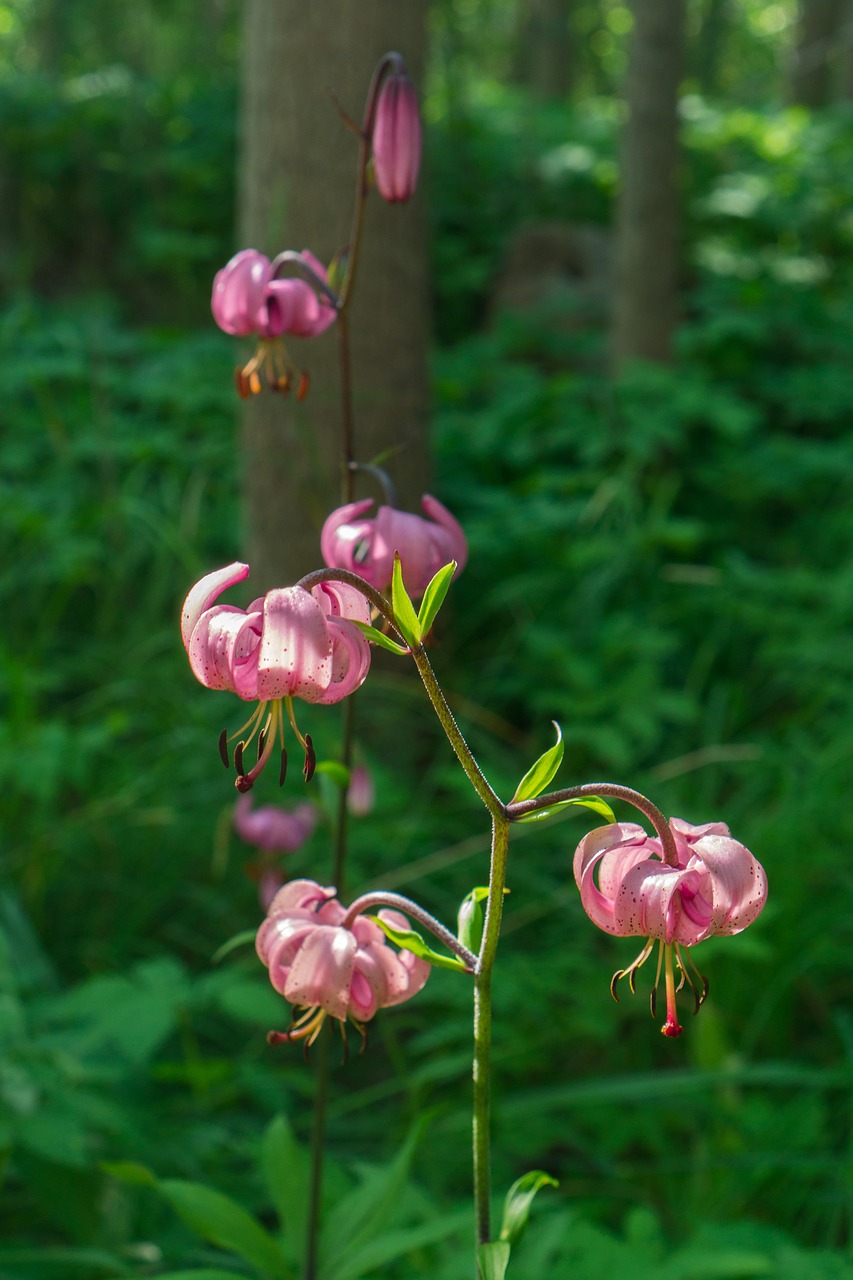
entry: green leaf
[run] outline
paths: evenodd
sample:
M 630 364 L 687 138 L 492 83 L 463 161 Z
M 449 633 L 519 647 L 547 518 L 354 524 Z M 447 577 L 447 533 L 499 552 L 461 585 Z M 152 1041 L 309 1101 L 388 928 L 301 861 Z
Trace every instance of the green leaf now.
M 405 656 L 411 653 L 409 649 L 400 645 L 382 632 L 368 624 L 366 624 L 353 620 L 354 624 L 369 641 L 399 656 Z
M 249 943 L 253 943 L 257 934 L 257 929 L 250 929 L 244 930 L 233 936 L 221 945 L 214 954 L 211 961 L 212 965 L 217 965 L 228 955 L 234 950 Z
M 412 602 L 407 592 L 403 582 L 401 565 L 399 555 L 395 554 L 394 566 L 392 580 L 392 606 L 397 627 L 406 642 L 410 647 L 414 648 L 420 645 L 422 637 L 419 621 Z
M 547 1173 L 538 1170 L 529 1172 L 517 1180 L 508 1191 L 505 1201 L 502 1227 L 499 1239 L 506 1241 L 511 1245 L 518 1242 L 527 1224 L 532 1202 L 539 1190 L 545 1186 L 558 1186 L 557 1181 Z
M 448 592 L 452 579 L 457 567 L 457 561 L 452 561 L 437 572 L 426 587 L 418 615 L 418 623 L 422 635 L 427 635 Z
M 542 754 L 521 780 L 512 799 L 511 803 L 532 799 L 539 795 L 548 785 L 555 775 L 563 758 L 564 748 L 560 727 L 556 722 L 552 721 L 557 734 L 557 741 L 554 746 Z
M 156 1175 L 146 1167 L 136 1162 L 124 1161 L 101 1162 L 99 1166 L 103 1172 L 129 1185 L 138 1185 L 157 1186 L 157 1180 Z
M 510 1255 L 510 1244 L 502 1240 L 480 1245 L 477 1250 L 477 1261 L 481 1280 L 503 1280 L 506 1273 Z
M 338 760 L 323 760 L 316 763 L 315 773 L 327 775 L 342 791 L 348 787 L 350 779 L 350 770 Z
M 376 915 L 370 917 L 380 927 L 388 938 L 401 948 L 411 952 L 418 957 L 428 960 L 432 965 L 457 971 L 468 972 L 462 961 L 454 956 L 448 956 L 435 952 L 425 941 L 422 936 L 413 930 L 396 929 L 386 921 Z
M 307 1229 L 310 1177 L 310 1154 L 297 1143 L 285 1117 L 279 1114 L 267 1128 L 262 1141 L 260 1162 L 266 1184 L 277 1213 L 288 1252 L 302 1269 Z
M 460 941 L 477 955 L 481 947 L 484 922 L 484 914 L 480 903 L 488 897 L 489 890 L 487 886 L 481 886 L 473 889 L 463 899 L 458 912 L 457 923 L 457 935 Z
M 202 1268 L 204 1269 L 182 1270 L 177 1272 L 161 1273 L 156 1280 L 246 1280 L 246 1274 L 242 1272 L 225 1271 L 220 1269 Z
M 604 817 L 609 824 L 616 821 L 615 815 L 607 802 L 599 797 L 585 797 L 564 800 L 530 813 L 515 820 L 521 823 L 543 820 L 571 806 L 580 806 L 591 810 Z
M 356 1255 L 367 1243 L 380 1237 L 386 1232 L 399 1206 L 401 1189 L 407 1178 L 414 1150 L 424 1126 L 423 1118 L 414 1126 L 400 1150 L 391 1163 L 371 1170 L 359 1186 L 339 1201 L 320 1233 L 321 1277 L 337 1280 L 344 1275 L 358 1275 L 360 1271 L 348 1272 L 347 1265 L 351 1255 Z
M 249 1214 L 238 1204 L 227 1196 L 202 1184 L 181 1180 L 164 1180 L 157 1183 L 157 1189 L 187 1226 L 207 1241 L 219 1247 L 236 1253 L 260 1271 L 274 1275 L 281 1280 L 291 1280 L 292 1273 L 277 1241 Z

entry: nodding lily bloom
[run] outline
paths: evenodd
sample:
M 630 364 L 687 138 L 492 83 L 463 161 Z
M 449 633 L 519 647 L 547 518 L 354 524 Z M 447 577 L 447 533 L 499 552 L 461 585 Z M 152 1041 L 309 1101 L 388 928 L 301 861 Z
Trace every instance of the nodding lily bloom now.
M 314 831 L 317 823 L 317 811 L 313 804 L 304 802 L 290 810 L 274 805 L 263 805 L 253 809 L 252 798 L 247 794 L 242 794 L 235 804 L 233 818 L 234 829 L 242 840 L 268 852 L 290 853 L 301 847 Z
M 216 324 L 226 333 L 237 336 L 257 335 L 260 343 L 253 357 L 235 372 L 237 388 L 243 398 L 261 391 L 265 383 L 272 391 L 287 392 L 296 380 L 297 398 L 302 399 L 307 390 L 307 376 L 292 365 L 281 337 L 286 333 L 301 337 L 314 337 L 324 332 L 336 318 L 336 308 L 324 297 L 319 297 L 313 286 L 299 277 L 277 278 L 279 260 L 272 261 L 253 248 L 237 253 L 214 277 L 211 307 Z M 300 257 L 322 281 L 327 282 L 327 271 L 310 252 L 304 250 Z
M 732 838 L 724 822 L 695 826 L 674 817 L 670 822 L 678 855 L 677 868 L 664 862 L 660 838 L 649 837 L 637 823 L 616 823 L 593 830 L 580 842 L 574 857 L 574 873 L 585 911 L 598 927 L 616 936 L 645 936 L 647 941 L 634 963 L 614 975 L 610 989 L 616 1000 L 618 980 L 627 977 L 633 993 L 636 973 L 659 941 L 657 972 L 651 998 L 653 1016 L 662 966 L 665 974 L 666 1018 L 661 1033 L 673 1037 L 683 1033 L 677 1017 L 676 994 L 686 984 L 693 990 L 696 1012 L 707 996 L 708 985 L 689 956 L 687 949 L 711 936 L 737 934 L 754 921 L 763 908 L 767 894 L 767 880 L 763 868 L 745 846 Z M 676 988 L 674 965 L 680 970 L 680 979 Z
M 421 154 L 421 124 L 416 90 L 406 71 L 399 70 L 388 75 L 383 82 L 378 94 L 372 142 L 376 184 L 381 196 L 388 202 L 406 202 L 413 194 L 417 185 Z
M 346 925 L 347 910 L 335 899 L 335 888 L 324 888 L 311 880 L 293 880 L 277 893 L 257 934 L 256 947 L 260 959 L 268 969 L 272 986 L 300 1011 L 287 1032 L 270 1032 L 269 1043 L 300 1040 L 313 1045 L 328 1015 L 343 1025 L 350 1019 L 361 1034 L 379 1009 L 402 1003 L 421 991 L 429 975 L 431 965 L 407 951 L 394 951 L 382 930 L 366 916 L 358 915 Z M 384 908 L 376 914 L 397 929 L 410 927 L 402 913 Z
M 399 554 L 403 579 L 407 592 L 414 598 L 422 596 L 430 580 L 439 569 L 454 559 L 457 563 L 457 576 L 467 563 L 467 542 L 460 524 L 439 501 L 426 494 L 422 499 L 422 507 L 428 519 L 387 506 L 380 506 L 375 517 L 364 516 L 373 504 L 370 498 L 337 508 L 326 520 L 321 533 L 321 552 L 328 567 L 345 569 L 357 573 L 378 590 L 383 591 L 391 584 L 395 553 Z
M 305 780 L 312 776 L 316 761 L 310 735 L 303 735 L 297 727 L 293 707 L 294 696 L 313 703 L 334 704 L 353 692 L 363 683 L 370 665 L 369 645 L 352 620 L 369 622 L 370 607 L 353 587 L 327 582 L 309 592 L 298 586 L 272 590 L 243 609 L 215 603 L 222 591 L 248 577 L 250 566 L 237 562 L 204 576 L 189 592 L 182 610 L 182 637 L 194 675 L 208 688 L 230 690 L 244 700 L 260 703 L 249 719 L 231 738 L 240 738 L 234 751 L 237 790 L 248 791 L 267 763 L 278 740 L 282 748 L 281 782 L 285 771 L 284 712 L 305 752 Z M 257 761 L 251 769 L 244 769 L 243 753 L 257 735 Z M 228 768 L 227 734 L 224 730 L 220 738 L 220 754 Z

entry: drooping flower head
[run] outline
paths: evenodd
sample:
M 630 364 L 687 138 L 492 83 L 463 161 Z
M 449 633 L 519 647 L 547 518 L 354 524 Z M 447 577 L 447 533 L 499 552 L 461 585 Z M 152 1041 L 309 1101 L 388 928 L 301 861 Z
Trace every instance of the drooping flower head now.
M 244 249 L 237 254 L 215 275 L 211 303 L 212 313 L 217 324 L 225 333 L 236 336 L 257 335 L 260 344 L 251 359 L 236 371 L 237 389 L 244 398 L 261 391 L 264 385 L 273 391 L 288 392 L 295 381 L 297 398 L 302 398 L 307 390 L 307 376 L 294 368 L 281 338 L 285 333 L 300 337 L 314 337 L 324 332 L 336 318 L 336 310 L 327 297 L 320 295 L 306 280 L 296 277 L 280 278 L 277 274 L 285 261 L 295 260 L 307 266 L 320 281 L 328 283 L 326 269 L 310 252 L 280 255 L 273 262 L 255 249 Z
M 300 1011 L 287 1032 L 270 1032 L 270 1043 L 303 1039 L 311 1046 L 328 1015 L 344 1023 L 350 1019 L 360 1032 L 381 1008 L 403 1003 L 422 989 L 429 975 L 431 965 L 407 951 L 394 951 L 381 928 L 361 914 L 346 923 L 348 912 L 335 898 L 335 891 L 308 880 L 293 880 L 277 893 L 257 934 L 256 945 L 260 959 L 268 969 L 272 986 Z M 396 929 L 408 929 L 406 918 L 397 911 L 384 909 L 376 913 Z
M 745 929 L 760 914 L 767 896 L 766 872 L 745 846 L 732 838 L 724 822 L 694 826 L 677 818 L 670 821 L 678 857 L 678 867 L 669 865 L 664 859 L 660 838 L 649 837 L 637 823 L 614 823 L 594 830 L 581 840 L 574 857 L 574 873 L 585 911 L 598 927 L 617 936 L 645 936 L 646 944 L 632 965 L 615 973 L 610 989 L 617 999 L 617 982 L 626 976 L 633 992 L 636 972 L 659 941 L 657 974 L 652 994 L 652 1014 L 655 1010 L 657 988 L 662 966 L 665 972 L 666 1018 L 661 1032 L 669 1037 L 681 1035 L 676 1008 L 676 993 L 685 983 L 693 989 L 697 1011 L 707 994 L 707 985 L 688 955 L 688 948 L 714 935 L 733 935 Z M 676 988 L 674 965 L 680 970 L 680 979 Z
M 231 738 L 240 738 L 234 751 L 238 791 L 248 791 L 268 761 L 277 739 L 282 748 L 282 782 L 286 757 L 283 749 L 285 712 L 305 752 L 305 778 L 312 775 L 315 761 L 311 737 L 298 731 L 292 704 L 295 696 L 312 703 L 336 703 L 356 690 L 366 677 L 370 663 L 370 648 L 353 621 L 369 622 L 370 608 L 357 590 L 342 583 L 324 583 L 309 592 L 298 586 L 272 590 L 243 609 L 215 603 L 222 591 L 248 577 L 249 566 L 238 562 L 204 576 L 189 592 L 182 610 L 182 637 L 194 675 L 208 688 L 234 691 L 242 700 L 260 703 L 249 719 Z M 244 768 L 243 753 L 257 735 L 257 762 L 248 770 Z M 227 737 L 224 731 L 220 739 L 220 753 L 228 766 Z
M 378 94 L 372 140 L 374 168 L 377 188 L 384 199 L 391 203 L 408 201 L 416 189 L 421 157 L 421 123 L 416 90 L 398 54 L 398 68 L 389 72 L 382 82 Z
M 399 554 L 404 585 L 413 599 L 422 596 L 430 580 L 439 569 L 453 560 L 457 562 L 457 576 L 467 563 L 467 542 L 460 524 L 439 501 L 426 494 L 422 499 L 422 507 L 428 519 L 387 506 L 380 506 L 375 518 L 364 515 L 373 504 L 371 498 L 345 505 L 332 512 L 325 522 L 321 534 L 321 552 L 328 567 L 344 569 L 357 573 L 378 590 L 385 591 L 391 585 L 395 554 Z

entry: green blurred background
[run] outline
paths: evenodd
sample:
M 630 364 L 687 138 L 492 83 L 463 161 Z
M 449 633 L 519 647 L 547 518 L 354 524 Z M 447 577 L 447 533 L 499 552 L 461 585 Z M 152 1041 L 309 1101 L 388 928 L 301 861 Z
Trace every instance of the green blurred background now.
M 682 102 L 682 298 L 674 361 L 607 372 L 608 270 L 560 263 L 513 277 L 517 248 L 558 225 L 607 263 L 630 10 L 616 0 L 563 4 L 573 63 L 565 85 L 542 84 L 524 5 L 505 0 L 437 0 L 430 9 L 426 165 L 432 270 L 435 491 L 467 528 L 472 556 L 433 655 L 437 671 L 489 777 L 509 792 L 561 722 L 567 747 L 560 783 L 609 777 L 648 792 L 665 811 L 699 822 L 723 818 L 767 867 L 772 895 L 762 919 L 741 938 L 704 943 L 695 959 L 712 982 L 709 1002 L 679 1042 L 662 1040 L 641 994 L 612 1005 L 607 982 L 637 947 L 599 934 L 583 916 L 571 878 L 571 852 L 589 824 L 582 814 L 515 833 L 496 999 L 495 1190 L 528 1168 L 547 1168 L 562 1184 L 542 1197 L 517 1275 L 802 1279 L 853 1276 L 850 780 L 853 695 L 850 414 L 853 409 L 853 103 L 846 96 L 853 16 L 837 4 L 823 90 L 807 107 L 791 86 L 798 16 L 792 0 L 692 1 Z M 177 608 L 198 573 L 241 554 L 232 346 L 209 318 L 210 279 L 233 252 L 240 31 L 237 4 L 141 0 L 116 19 L 108 0 L 8 0 L 0 5 L 0 377 L 3 401 L 0 482 L 0 789 L 0 1141 L 3 1280 L 140 1276 L 222 1264 L 149 1190 L 112 1176 L 103 1166 L 123 1160 L 220 1188 L 266 1221 L 271 1203 L 256 1164 L 261 1134 L 279 1112 L 307 1139 L 314 1077 L 297 1052 L 267 1049 L 264 1032 L 289 1016 L 248 947 L 210 964 L 220 944 L 260 919 L 248 851 L 231 832 L 232 791 L 217 762 L 215 737 L 239 708 L 195 685 L 177 635 Z M 469 1195 L 470 989 L 456 975 L 436 971 L 422 997 L 371 1026 L 367 1051 L 333 1072 L 331 1197 L 394 1155 L 420 1113 L 430 1117 L 399 1199 L 401 1258 L 357 1275 L 467 1277 L 468 1226 L 433 1244 L 404 1236 Z M 354 824 L 351 884 L 394 887 L 452 922 L 461 896 L 488 876 L 483 816 L 443 742 L 412 672 L 381 655 L 357 705 L 359 748 L 377 783 L 375 811 Z M 328 819 L 287 869 L 324 880 L 329 859 Z M 336 713 L 314 713 L 311 728 L 325 755 L 336 750 Z M 314 796 L 331 813 L 335 798 L 319 779 Z

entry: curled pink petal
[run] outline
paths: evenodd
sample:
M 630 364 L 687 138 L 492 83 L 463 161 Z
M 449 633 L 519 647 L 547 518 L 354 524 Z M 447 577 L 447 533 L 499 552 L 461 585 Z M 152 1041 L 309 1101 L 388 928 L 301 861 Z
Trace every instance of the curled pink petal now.
M 240 562 L 235 562 L 223 568 L 207 574 L 192 587 L 183 604 L 181 618 L 181 628 L 184 647 L 188 648 L 193 629 L 203 613 L 210 608 L 223 591 L 248 577 L 250 571 L 249 566 Z
M 348 696 L 362 685 L 370 668 L 370 650 L 368 642 L 359 630 L 348 620 L 340 618 L 329 618 L 327 626 L 332 639 L 333 657 L 331 680 L 323 696 L 317 700 L 329 704 L 337 702 Z
M 328 625 L 320 607 L 308 592 L 298 586 L 268 592 L 264 602 L 264 618 L 258 669 L 258 697 L 263 700 L 297 695 L 309 701 L 322 701 L 332 677 L 332 641 Z
M 330 617 L 339 617 L 369 625 L 371 621 L 371 611 L 369 603 L 361 591 L 349 584 L 331 581 L 323 583 L 313 588 L 311 593 L 318 602 L 326 615 Z
M 272 267 L 266 256 L 253 249 L 239 251 L 214 277 L 211 306 L 215 321 L 222 330 L 231 335 L 242 337 L 255 332 L 261 336 L 275 336 L 264 331 L 266 293 Z
M 372 519 L 365 514 L 372 505 L 370 499 L 348 504 L 331 513 L 324 524 L 321 536 L 321 552 L 327 565 L 357 573 L 378 590 L 383 591 L 390 587 L 396 553 L 400 556 L 403 580 L 409 594 L 415 598 L 422 596 L 432 577 L 446 564 L 457 561 L 457 575 L 467 562 L 467 543 L 460 525 L 440 502 L 426 494 L 421 502 L 429 519 L 382 505 Z
M 293 961 L 283 993 L 290 1003 L 300 1006 L 317 1006 L 343 1022 L 349 1010 L 350 989 L 355 968 L 357 945 L 354 935 L 347 929 L 318 925 L 306 935 Z

